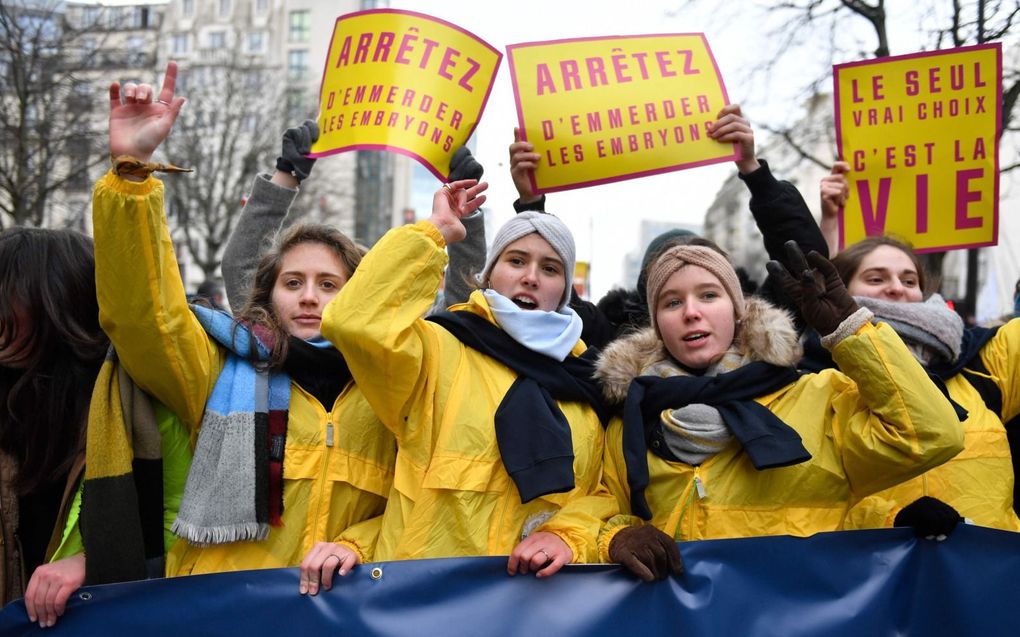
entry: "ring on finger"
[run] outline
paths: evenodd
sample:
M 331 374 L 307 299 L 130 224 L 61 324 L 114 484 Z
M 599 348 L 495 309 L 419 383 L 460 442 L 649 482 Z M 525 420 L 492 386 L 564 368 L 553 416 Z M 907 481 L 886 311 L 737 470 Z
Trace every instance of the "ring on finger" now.
M 337 554 L 333 553 L 332 553 L 327 556 L 324 561 L 329 559 L 331 557 L 336 557 L 339 563 L 343 562 L 343 558 Z
M 157 102 L 161 104 L 163 104 L 167 106 L 170 106 L 170 102 L 160 99 L 158 99 Z
M 545 549 L 539 549 L 539 552 L 545 555 L 547 561 L 552 561 L 552 559 Z

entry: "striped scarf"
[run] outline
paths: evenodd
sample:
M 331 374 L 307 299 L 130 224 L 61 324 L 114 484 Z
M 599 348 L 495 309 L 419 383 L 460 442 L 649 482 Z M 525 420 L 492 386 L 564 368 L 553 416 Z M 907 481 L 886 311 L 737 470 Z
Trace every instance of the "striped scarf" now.
M 238 323 L 228 314 L 194 305 L 191 309 L 209 335 L 229 351 L 227 361 L 215 384 L 207 404 L 178 516 L 171 529 L 174 533 L 194 544 L 203 545 L 266 539 L 270 526 L 282 524 L 283 501 L 283 461 L 290 397 L 290 379 L 286 373 L 256 368 L 252 361 L 266 360 L 272 347 L 271 337 L 258 328 L 252 329 Z

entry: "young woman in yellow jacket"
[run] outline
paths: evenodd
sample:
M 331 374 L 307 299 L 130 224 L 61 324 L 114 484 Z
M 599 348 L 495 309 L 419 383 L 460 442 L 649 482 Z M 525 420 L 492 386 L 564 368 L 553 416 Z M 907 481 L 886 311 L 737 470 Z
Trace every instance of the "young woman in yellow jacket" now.
M 962 517 L 978 525 L 1020 532 L 1016 478 L 1016 453 L 1017 431 L 1009 432 L 1006 426 L 1020 415 L 1020 320 L 1015 319 L 997 328 L 965 327 L 961 318 L 938 294 L 934 294 L 923 265 L 910 246 L 892 237 L 876 236 L 852 244 L 831 259 L 850 293 L 880 320 L 895 328 L 927 370 L 945 384 L 949 397 L 968 413 L 963 423 L 946 423 L 963 429 L 966 449 L 951 461 L 916 478 L 865 499 L 850 511 L 847 528 L 876 528 L 893 526 L 897 519 L 927 519 L 933 523 L 932 533 L 947 534 Z M 835 218 L 848 192 L 848 164 L 839 161 L 820 185 L 823 218 Z M 820 369 L 829 363 L 812 338 L 805 345 L 805 365 Z
M 259 265 L 250 299 L 236 323 L 227 315 L 188 306 L 163 209 L 163 184 L 149 174 L 166 166 L 149 164 L 152 153 L 167 136 L 185 100 L 174 95 L 176 65 L 170 62 L 162 89 L 157 96 L 149 85 L 110 86 L 110 148 L 115 167 L 95 186 L 94 207 L 97 283 L 101 323 L 135 382 L 176 412 L 196 439 L 195 456 L 174 530 L 182 537 L 168 555 L 167 574 L 177 575 L 301 565 L 301 592 L 316 593 L 321 582 L 328 587 L 338 566 L 342 575 L 364 556 L 360 548 L 371 546 L 378 525 L 361 525 L 365 536 L 348 535 L 347 544 L 337 544 L 341 532 L 382 513 L 392 480 L 395 444 L 351 379 L 341 355 L 318 336 L 323 309 L 351 277 L 361 258 L 355 244 L 338 232 L 322 226 L 295 227 Z
M 681 246 L 666 251 L 649 271 L 647 300 L 653 327 L 612 343 L 598 363 L 607 398 L 623 403 L 623 419 L 615 419 L 608 430 L 605 477 L 623 512 L 607 525 L 599 541 L 603 559 L 622 563 L 648 581 L 680 570 L 675 541 L 778 534 L 803 535 L 840 529 L 849 506 L 861 497 L 916 475 L 954 456 L 962 447 L 962 430 L 942 424 L 957 418 L 950 403 L 928 377 L 893 330 L 870 324 L 871 313 L 855 305 L 826 259 L 812 252 L 810 268 L 797 250 L 797 280 L 786 275 L 784 287 L 799 304 L 806 320 L 822 334 L 840 368 L 802 376 L 793 367 L 800 356 L 797 334 L 788 315 L 759 300 L 744 300 L 734 269 L 723 254 L 706 246 Z
M 601 485 L 604 413 L 586 361 L 579 317 L 566 306 L 574 264 L 574 242 L 566 226 L 552 215 L 528 212 L 516 216 L 496 234 L 481 280 L 483 288 L 472 293 L 467 303 L 450 307 L 450 312 L 422 319 L 435 297 L 447 259 L 444 247 L 465 237 L 460 218 L 481 206 L 485 184 L 462 181 L 449 184 L 435 195 L 431 220 L 390 231 L 367 255 L 357 273 L 325 311 L 322 333 L 342 351 L 362 392 L 399 443 L 394 487 L 384 515 L 373 559 L 384 560 L 479 555 L 509 555 L 508 572 L 550 576 L 567 563 L 597 561 L 596 541 L 602 523 L 616 512 L 615 501 Z

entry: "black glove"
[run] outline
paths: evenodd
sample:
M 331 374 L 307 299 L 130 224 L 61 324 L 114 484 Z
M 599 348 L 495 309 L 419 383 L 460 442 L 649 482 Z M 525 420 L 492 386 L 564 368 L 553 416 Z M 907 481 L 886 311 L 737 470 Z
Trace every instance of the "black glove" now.
M 312 120 L 307 120 L 299 126 L 287 129 L 283 135 L 282 154 L 277 159 L 276 168 L 293 175 L 299 183 L 309 176 L 316 159 L 304 156 L 310 152 L 311 145 L 319 138 L 319 131 L 316 122 Z
M 895 517 L 894 526 L 899 527 L 908 526 L 913 528 L 915 536 L 922 538 L 942 540 L 951 533 L 962 519 L 958 512 L 950 505 L 936 498 L 928 496 L 922 496 L 902 509 Z
M 767 270 L 779 283 L 797 305 L 805 322 L 823 336 L 833 333 L 843 321 L 860 308 L 848 292 L 832 263 L 816 251 L 812 251 L 805 257 L 796 242 L 791 240 L 785 243 L 790 270 L 776 260 L 767 262 Z
M 455 152 L 450 162 L 450 173 L 448 178 L 450 182 L 467 179 L 481 180 L 484 170 L 483 166 L 475 160 L 469 149 L 465 146 L 461 146 Z
M 683 573 L 683 563 L 676 542 L 670 537 L 650 524 L 625 528 L 617 533 L 610 542 L 609 551 L 610 559 L 624 566 L 643 580 L 648 582 L 665 579 L 669 574 L 678 575 Z

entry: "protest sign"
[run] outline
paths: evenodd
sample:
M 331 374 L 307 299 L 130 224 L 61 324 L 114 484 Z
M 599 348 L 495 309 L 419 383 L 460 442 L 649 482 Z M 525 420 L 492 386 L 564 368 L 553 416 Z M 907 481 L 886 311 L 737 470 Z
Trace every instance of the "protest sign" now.
M 834 67 L 835 102 L 839 156 L 850 163 L 850 197 L 840 217 L 840 248 L 870 235 L 893 234 L 911 242 L 918 252 L 993 245 L 998 241 L 998 134 L 1001 124 L 1001 46 L 996 43 L 843 64 Z
M 709 139 L 706 126 L 727 103 L 725 86 L 703 33 L 586 38 L 517 44 L 507 47 L 522 139 L 531 142 L 542 158 L 532 180 L 535 192 L 550 192 L 627 179 L 718 162 L 733 161 L 739 157 L 735 147 Z
M 310 155 L 319 157 L 349 150 L 391 150 L 413 157 L 444 181 L 453 152 L 467 141 L 481 117 L 502 56 L 495 48 L 460 27 L 430 16 L 407 11 L 382 9 L 347 14 L 337 19 L 327 55 L 320 92 L 319 138 Z

